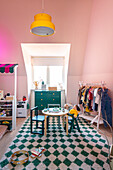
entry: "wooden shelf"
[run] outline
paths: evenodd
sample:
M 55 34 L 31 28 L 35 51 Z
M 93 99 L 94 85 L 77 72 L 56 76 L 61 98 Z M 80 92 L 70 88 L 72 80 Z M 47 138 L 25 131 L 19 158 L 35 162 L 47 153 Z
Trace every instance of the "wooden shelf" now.
M 12 108 L 5 108 L 7 107 L 3 108 L 0 107 L 0 110 L 12 110 Z
M 0 100 L 0 104 L 2 102 L 12 102 L 14 100 Z
M 0 117 L 0 120 L 12 120 L 12 116 L 7 116 L 5 117 Z
M 12 115 L 13 117 L 13 108 L 14 110 L 13 105 L 14 101 L 12 100 L 0 100 L 0 112 L 2 112 L 4 110 L 6 113 L 5 112 L 6 116 L 1 117 L 3 116 L 0 116 L 0 120 L 12 120 L 13 119 Z M 7 113 L 8 111 L 10 116 L 7 116 L 9 114 Z
M 4 105 L 0 105 L 1 106 L 10 107 L 8 106 L 12 107 L 12 104 L 2 104 Z

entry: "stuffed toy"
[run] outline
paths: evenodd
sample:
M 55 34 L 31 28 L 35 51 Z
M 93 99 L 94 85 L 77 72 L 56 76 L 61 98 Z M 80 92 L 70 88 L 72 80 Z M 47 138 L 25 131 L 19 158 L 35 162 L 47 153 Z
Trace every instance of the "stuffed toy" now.
M 74 106 L 69 112 L 70 114 L 74 114 L 75 119 L 77 117 L 79 112 L 80 112 L 80 109 L 78 105 L 74 105 Z

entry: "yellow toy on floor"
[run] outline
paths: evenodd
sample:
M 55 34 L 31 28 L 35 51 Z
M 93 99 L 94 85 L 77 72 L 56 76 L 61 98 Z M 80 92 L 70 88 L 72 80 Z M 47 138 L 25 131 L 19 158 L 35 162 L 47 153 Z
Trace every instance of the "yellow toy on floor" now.
M 69 112 L 70 114 L 74 114 L 75 119 L 77 117 L 79 112 L 80 112 L 80 109 L 78 105 L 74 105 L 73 110 L 72 108 Z

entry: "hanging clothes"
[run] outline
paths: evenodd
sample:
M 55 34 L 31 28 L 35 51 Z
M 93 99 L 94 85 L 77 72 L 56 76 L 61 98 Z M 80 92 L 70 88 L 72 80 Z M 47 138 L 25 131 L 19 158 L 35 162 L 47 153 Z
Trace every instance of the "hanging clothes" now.
M 88 96 L 88 95 L 90 88 L 87 88 L 85 93 L 85 97 L 84 101 L 87 102 Z
M 86 91 L 85 86 L 81 91 L 81 103 L 83 106 L 83 108 L 85 104 L 84 104 L 85 92 Z
M 107 120 L 111 127 L 112 127 L 112 112 L 111 99 L 108 94 L 108 89 L 103 89 L 105 90 L 102 90 L 101 105 L 101 110 L 103 119 Z M 104 120 L 104 126 L 107 127 L 107 124 Z
M 79 99 L 79 104 L 82 104 L 81 98 L 82 96 L 82 90 L 86 87 L 84 86 L 80 88 L 78 93 Z
M 91 112 L 92 109 L 92 105 L 93 95 L 93 89 L 94 88 L 90 87 L 89 92 L 89 96 L 88 100 L 89 100 L 88 104 L 88 108 Z
M 97 111 L 98 111 L 98 104 L 99 106 L 101 99 L 102 89 L 103 88 L 99 87 L 96 94 L 95 101 L 95 106 L 94 110 Z
M 82 94 L 78 96 L 80 97 L 79 99 L 84 109 L 84 113 L 86 113 L 90 114 L 92 110 L 93 111 L 97 111 L 99 113 L 101 112 L 102 114 L 102 118 L 107 121 L 110 125 L 112 128 L 112 106 L 111 101 L 112 103 L 110 96 L 108 94 L 108 90 L 109 89 L 105 88 L 94 86 L 93 87 L 83 86 L 83 88 L 81 89 L 79 89 L 81 93 Z M 104 121 L 104 126 L 107 127 L 107 124 L 104 120 L 103 123 Z
M 95 88 L 94 90 L 93 97 L 93 110 L 98 111 L 98 104 L 96 103 L 95 102 L 96 97 L 98 89 L 99 88 Z

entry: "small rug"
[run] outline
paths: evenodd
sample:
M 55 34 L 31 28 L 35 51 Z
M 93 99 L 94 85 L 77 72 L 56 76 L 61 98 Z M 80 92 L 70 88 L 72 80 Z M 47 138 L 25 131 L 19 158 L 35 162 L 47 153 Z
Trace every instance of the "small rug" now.
M 98 134 L 96 130 L 87 123 L 83 118 L 79 118 L 78 122 L 80 127 L 81 132 L 79 133 L 77 129 L 74 129 L 67 137 L 61 123 L 60 127 L 58 126 L 58 122 L 57 117 L 51 117 L 50 120 L 49 129 L 47 132 L 47 136 L 36 135 L 30 133 L 30 122 L 29 117 L 26 121 L 21 128 L 13 141 L 7 150 L 0 163 L 1 167 L 2 170 L 57 170 L 109 170 L 108 157 L 108 146 L 105 139 L 99 134 Z M 12 154 L 16 151 L 21 150 L 25 150 L 29 152 L 29 155 L 31 155 L 31 150 L 34 148 L 40 148 L 38 147 L 43 147 L 47 150 L 42 154 L 42 157 L 33 159 L 30 157 L 28 162 L 27 162 L 23 165 L 14 165 L 10 163 L 10 158 Z

